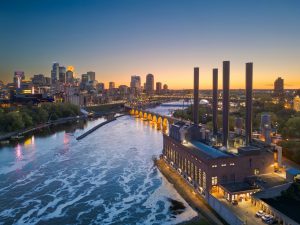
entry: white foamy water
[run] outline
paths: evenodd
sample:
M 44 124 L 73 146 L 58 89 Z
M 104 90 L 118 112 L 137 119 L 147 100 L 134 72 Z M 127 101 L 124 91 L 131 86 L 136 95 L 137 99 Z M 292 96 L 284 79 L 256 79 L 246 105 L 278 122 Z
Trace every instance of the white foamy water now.
M 175 224 L 191 218 L 197 215 L 180 196 L 169 182 L 164 179 L 153 163 L 152 157 L 160 154 L 162 150 L 162 137 L 161 133 L 146 125 L 140 120 L 127 116 L 104 126 L 80 141 L 75 140 L 77 135 L 82 134 L 83 130 L 78 130 L 73 133 L 68 133 L 63 131 L 44 137 L 35 136 L 31 141 L 14 146 L 0 149 L 0 224 Z M 170 199 L 182 202 L 186 208 L 182 213 L 176 215 L 170 209 Z

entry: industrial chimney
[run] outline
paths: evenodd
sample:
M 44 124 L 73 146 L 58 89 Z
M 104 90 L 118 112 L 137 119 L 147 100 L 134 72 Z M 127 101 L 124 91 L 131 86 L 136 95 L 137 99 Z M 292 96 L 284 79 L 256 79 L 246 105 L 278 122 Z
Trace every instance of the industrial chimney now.
M 229 126 L 229 92 L 230 74 L 230 61 L 223 61 L 223 100 L 222 104 L 223 108 L 223 127 L 222 129 L 223 133 L 223 146 L 228 147 Z
M 217 122 L 218 104 L 218 69 L 214 68 L 216 69 L 213 69 L 213 100 L 212 104 L 213 118 L 213 134 L 216 135 L 217 135 L 218 129 Z
M 198 126 L 199 122 L 199 69 L 200 68 L 196 67 L 194 69 L 194 111 L 193 113 L 194 125 Z
M 246 63 L 246 119 L 245 128 L 246 134 L 245 132 L 246 140 L 246 146 L 247 146 L 251 143 L 252 139 L 252 101 L 253 83 L 253 63 Z

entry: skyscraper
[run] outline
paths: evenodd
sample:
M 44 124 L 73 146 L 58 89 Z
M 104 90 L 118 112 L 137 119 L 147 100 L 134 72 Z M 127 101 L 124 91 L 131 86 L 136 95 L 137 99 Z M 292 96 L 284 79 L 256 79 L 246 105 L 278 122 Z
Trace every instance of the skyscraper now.
M 89 81 L 95 81 L 95 72 L 91 71 L 87 72 L 88 78 L 89 76 Z
M 54 64 L 53 62 L 51 73 L 51 83 L 52 85 L 56 84 L 59 74 L 59 63 L 55 62 Z
M 275 80 L 274 85 L 274 94 L 277 96 L 282 96 L 284 93 L 284 79 L 283 79 L 280 77 L 279 77 Z
M 73 75 L 73 71 L 69 70 L 66 72 L 66 82 L 69 83 L 73 83 L 73 77 L 74 79 Z
M 115 88 L 115 82 L 109 82 L 109 90 L 111 90 Z
M 152 74 L 148 74 L 146 77 L 146 85 L 145 90 L 147 94 L 153 94 L 154 92 L 154 76 Z
M 89 80 L 89 78 L 87 74 L 82 74 L 81 82 L 82 84 L 86 84 Z
M 157 95 L 161 94 L 162 88 L 162 83 L 160 82 L 156 82 L 156 94 L 159 94 Z
M 97 85 L 97 89 L 101 94 L 103 92 L 105 88 L 105 84 L 103 83 L 98 83 Z
M 141 80 L 140 76 L 134 75 L 132 76 L 131 77 L 130 87 L 131 93 L 137 94 L 140 93 L 141 89 Z
M 62 83 L 66 83 L 66 68 L 64 66 L 60 66 L 59 69 L 59 82 Z

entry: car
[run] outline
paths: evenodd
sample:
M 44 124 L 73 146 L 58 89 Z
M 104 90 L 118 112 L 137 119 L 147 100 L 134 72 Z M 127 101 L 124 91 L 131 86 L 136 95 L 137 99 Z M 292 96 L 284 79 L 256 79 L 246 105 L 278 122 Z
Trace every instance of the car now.
M 273 216 L 268 214 L 265 214 L 265 215 L 261 217 L 262 221 L 266 223 L 270 220 L 273 219 Z
M 270 224 L 278 224 L 278 220 L 274 219 L 276 218 L 272 218 L 265 223 Z
M 231 204 L 232 202 L 232 205 L 238 205 L 238 201 L 236 200 L 232 200 Z
M 258 210 L 260 211 L 256 212 L 255 216 L 259 218 L 260 218 L 266 214 L 262 211 L 264 210 Z

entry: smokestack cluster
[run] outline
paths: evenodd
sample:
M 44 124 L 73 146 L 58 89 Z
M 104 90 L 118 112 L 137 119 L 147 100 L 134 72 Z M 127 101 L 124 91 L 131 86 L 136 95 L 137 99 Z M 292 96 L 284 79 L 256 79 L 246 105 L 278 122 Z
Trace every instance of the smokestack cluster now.
M 223 129 L 222 127 L 223 133 L 223 142 L 222 140 L 223 146 L 225 146 L 227 149 L 228 145 L 229 127 L 229 95 L 230 71 L 230 61 L 223 61 L 223 103 L 222 101 L 223 109 Z
M 222 139 L 222 143 L 224 147 L 228 148 L 229 126 L 229 107 L 230 77 L 230 61 L 223 61 L 223 98 L 222 102 L 223 108 L 222 128 L 223 132 Z M 252 138 L 252 106 L 253 84 L 253 64 L 253 62 L 246 63 L 246 114 L 245 127 L 246 145 L 251 144 Z M 217 118 L 218 114 L 218 69 L 214 68 L 213 71 L 213 99 L 212 103 L 213 123 L 213 135 L 217 136 L 218 132 Z M 194 71 L 194 106 L 193 113 L 194 125 L 198 126 L 199 122 L 199 68 L 195 66 Z
M 247 146 L 251 143 L 252 139 L 252 99 L 253 81 L 253 63 L 246 63 L 246 119 L 245 128 L 246 134 L 245 132 L 246 140 L 246 144 Z
M 194 69 L 194 110 L 193 115 L 194 121 L 194 125 L 198 126 L 199 122 L 199 69 L 200 68 L 196 67 Z
M 213 135 L 217 135 L 218 131 L 217 121 L 218 105 L 218 69 L 213 69 L 213 100 L 212 104 L 213 118 Z

